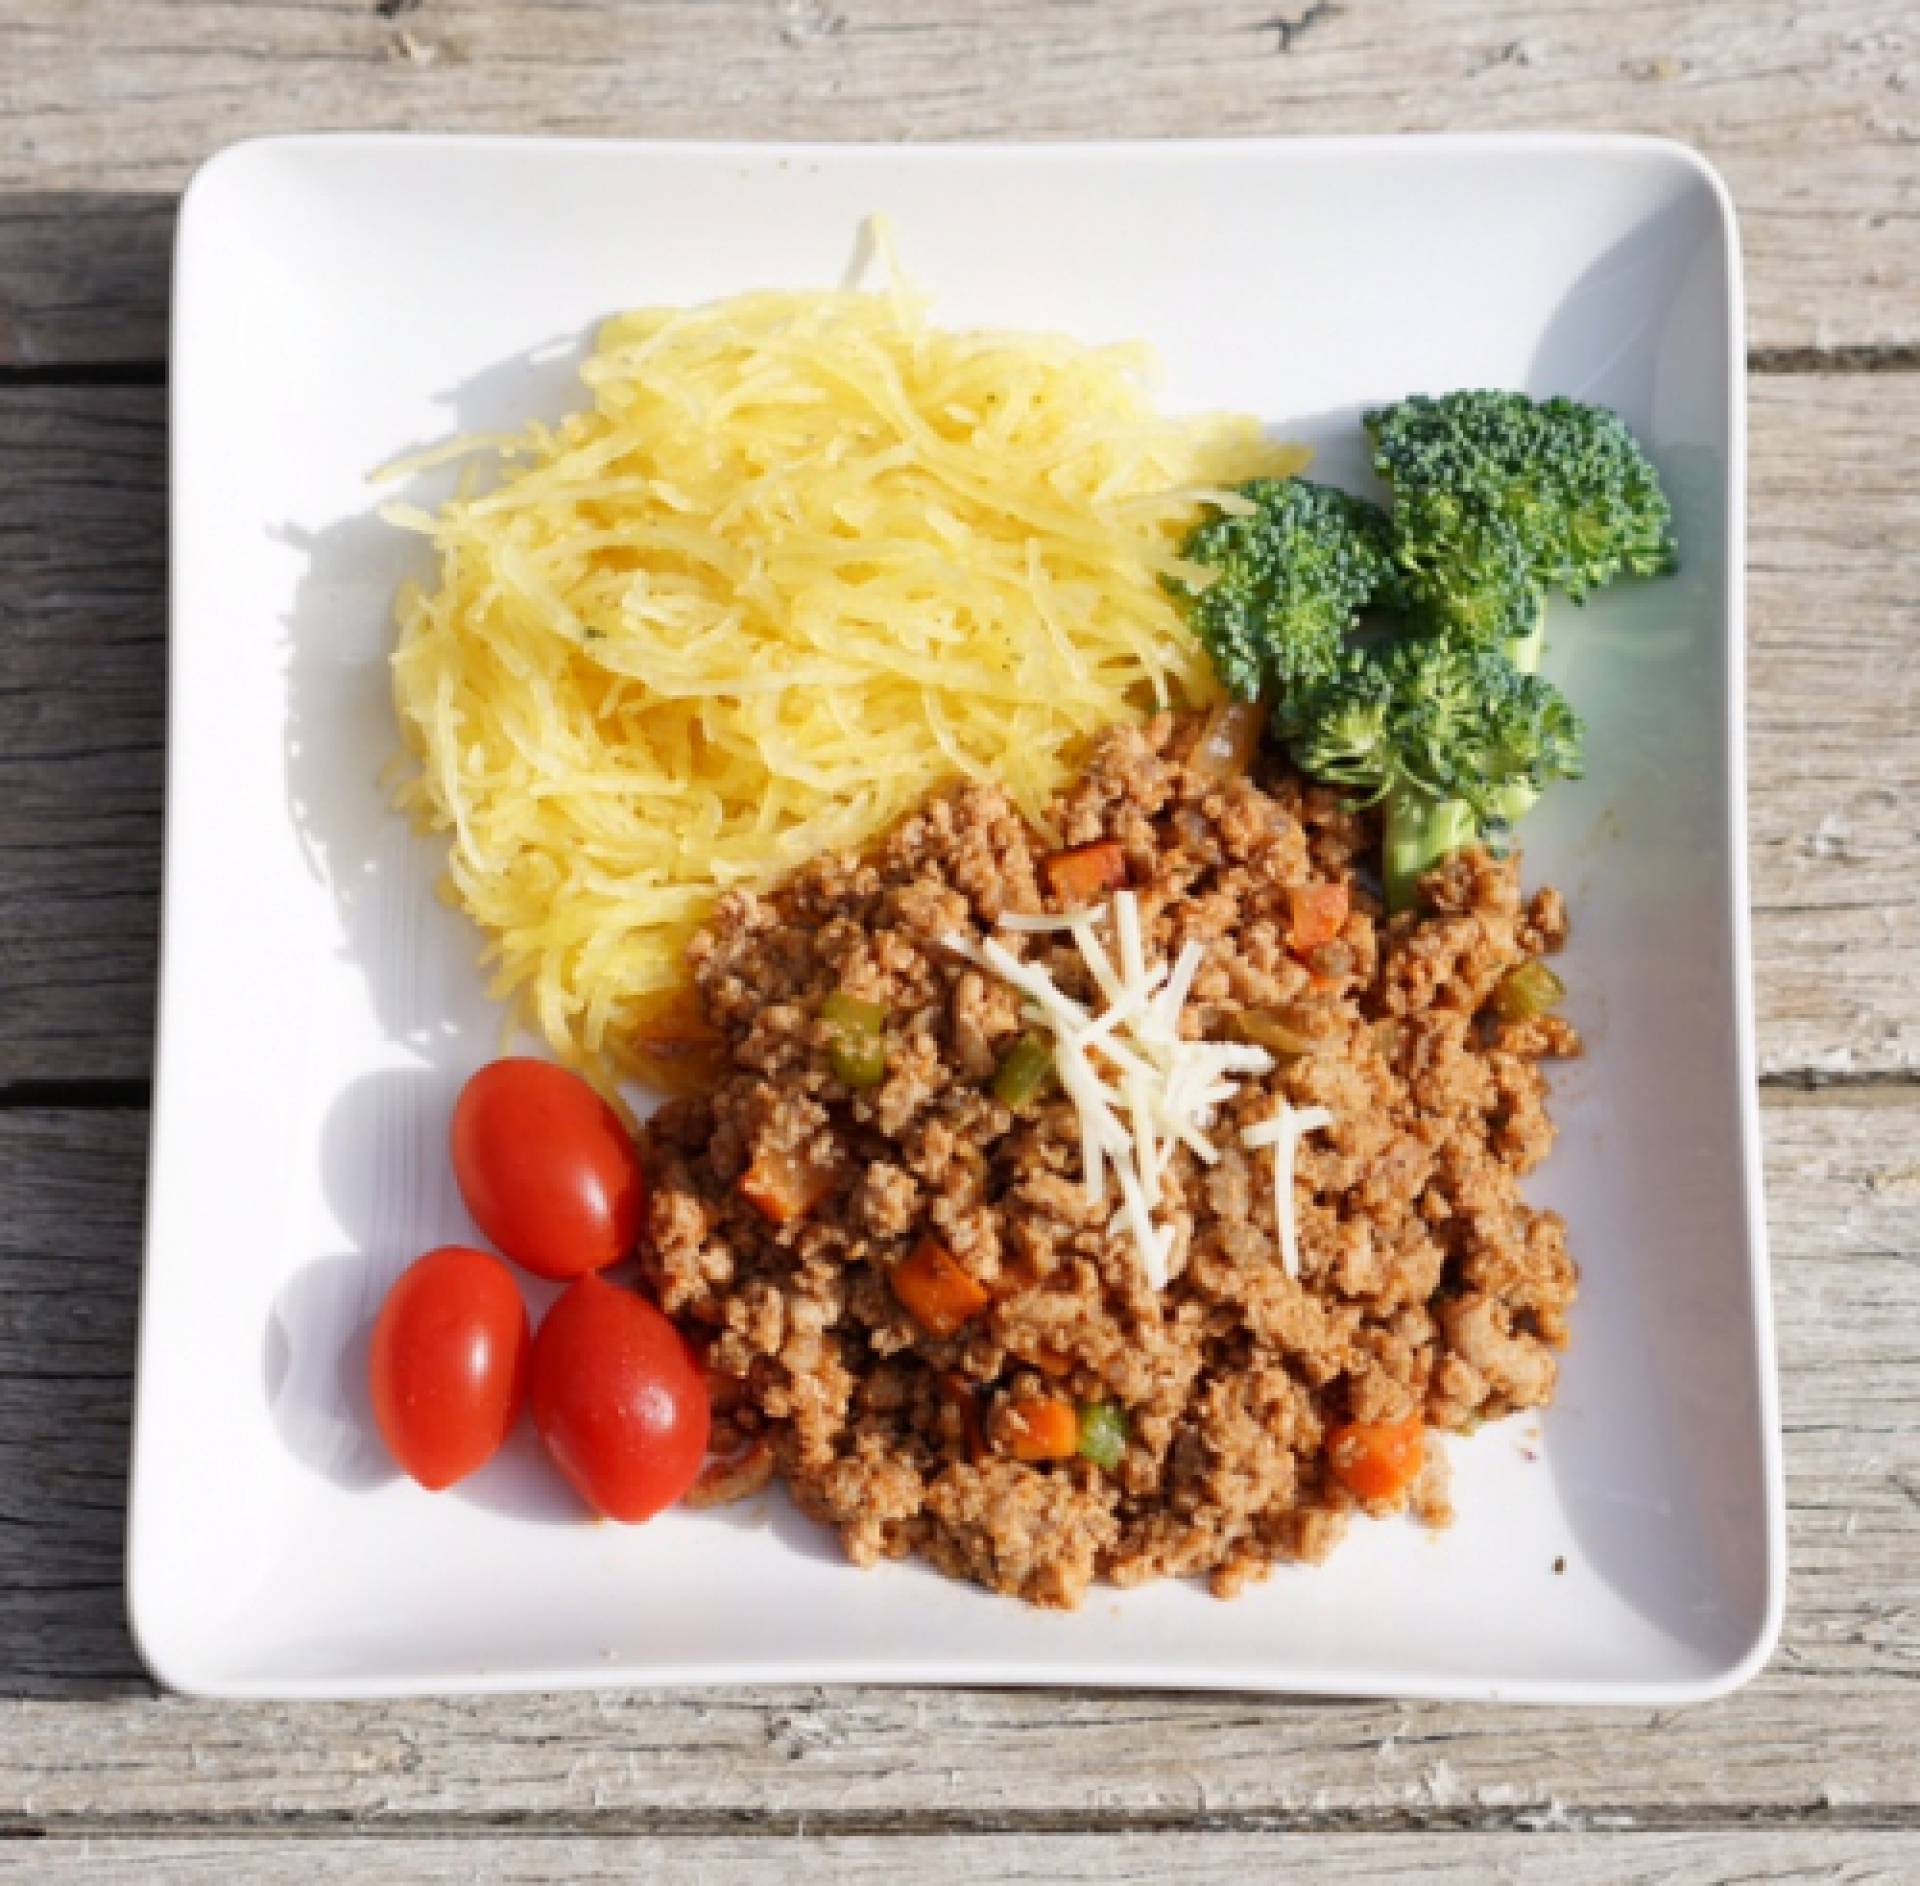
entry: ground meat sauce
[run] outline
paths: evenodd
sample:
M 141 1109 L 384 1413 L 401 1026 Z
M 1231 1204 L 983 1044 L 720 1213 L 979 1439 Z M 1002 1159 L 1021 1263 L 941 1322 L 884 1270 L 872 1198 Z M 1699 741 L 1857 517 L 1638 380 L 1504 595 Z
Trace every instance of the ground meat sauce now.
M 776 1466 L 803 1511 L 838 1529 L 854 1562 L 918 1553 L 946 1572 L 1043 1605 L 1074 1606 L 1093 1582 L 1204 1575 L 1225 1596 L 1278 1561 L 1322 1559 L 1360 1502 L 1333 1471 L 1328 1441 L 1342 1423 L 1426 1423 L 1455 1431 L 1550 1399 L 1577 1279 L 1559 1217 L 1524 1203 L 1517 1182 L 1550 1148 L 1540 1058 L 1578 1052 L 1577 1036 L 1554 1016 L 1501 1024 L 1488 1003 L 1506 972 L 1563 942 L 1565 908 L 1551 889 L 1521 901 L 1516 862 L 1466 852 L 1429 877 L 1421 911 L 1383 921 L 1362 862 L 1378 853 L 1372 818 L 1288 774 L 1224 781 L 1187 766 L 1194 723 L 1164 719 L 1105 735 L 1041 838 L 994 789 L 960 791 L 905 819 L 869 857 L 822 856 L 770 894 L 729 895 L 691 950 L 692 973 L 732 1069 L 711 1097 L 673 1101 L 651 1121 L 648 1262 L 665 1308 L 708 1330 L 724 1439 Z M 1083 1189 L 1078 1117 L 1056 1086 L 1020 1115 L 992 1097 L 992 1076 L 1026 1029 L 1017 994 L 939 944 L 943 932 L 998 937 L 1100 1009 L 1071 938 L 993 930 L 1001 913 L 1048 912 L 1047 850 L 1102 840 L 1122 846 L 1154 961 L 1198 938 L 1207 948 L 1185 1015 L 1189 1034 L 1240 1039 L 1249 1011 L 1280 1012 L 1312 1048 L 1246 1083 L 1212 1132 L 1218 1164 L 1179 1152 L 1159 1215 L 1177 1227 L 1171 1284 L 1155 1292 L 1131 1238 Z M 1281 1098 L 1334 1115 L 1297 1148 L 1298 1282 L 1281 1264 L 1269 1164 L 1238 1141 Z M 1019 1459 L 1031 1409 L 1061 1400 L 1124 1412 L 1118 1459 Z M 936 1337 L 908 1311 L 889 1279 L 927 1238 L 948 1253 L 977 1309 Z M 837 991 L 885 1011 L 885 1075 L 857 1091 L 837 1077 L 823 1003 Z M 1352 890 L 1340 934 L 1298 956 L 1289 949 L 1289 890 L 1326 882 Z M 1449 1518 L 1442 1454 L 1432 1446 L 1412 1487 L 1367 1509 Z M 778 1223 L 748 1197 L 765 1170 L 810 1176 L 806 1208 Z

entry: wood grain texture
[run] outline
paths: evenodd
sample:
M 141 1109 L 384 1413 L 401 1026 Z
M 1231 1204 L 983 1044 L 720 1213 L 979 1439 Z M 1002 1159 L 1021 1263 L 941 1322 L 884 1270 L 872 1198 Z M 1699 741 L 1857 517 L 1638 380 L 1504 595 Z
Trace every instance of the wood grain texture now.
M 316 0 L 9 0 L 0 29 L 0 363 L 158 358 L 165 333 L 162 267 L 175 193 L 205 155 L 235 138 L 294 129 L 454 130 L 625 136 L 940 140 L 1590 128 L 1666 134 L 1698 145 L 1724 170 L 1740 203 L 1751 274 L 1752 341 L 1761 349 L 1903 348 L 1920 344 L 1920 123 L 1910 0 L 1651 0 L 1345 0 L 1336 5 L 1131 0 L 1046 5 L 1000 0 L 937 8 L 906 0 Z
M 1920 1072 L 1920 808 L 1920 591 L 1912 577 L 1920 533 L 1920 490 L 1911 468 L 1920 437 L 1920 374 L 1757 378 L 1751 387 L 1748 693 L 1750 854 L 1753 878 L 1755 972 L 1763 1072 L 1784 1076 L 1901 1075 Z
M 142 1075 L 151 1053 L 164 762 L 165 680 L 165 395 L 142 389 L 0 391 L 0 855 L 0 1041 L 19 1041 L 0 1050 L 0 1081 Z
M 1676 1712 L 1607 1712 L 1065 1692 L 741 1690 L 326 1706 L 215 1705 L 148 1699 L 120 1618 L 119 1563 L 145 1116 L 138 1112 L 0 1112 L 0 1690 L 0 1834 L 166 1833 L 180 1824 L 268 1823 L 316 1834 L 365 1826 L 445 1835 L 484 1825 L 612 1834 L 717 1834 L 748 1828 L 864 1833 L 1173 1828 L 1193 1822 L 1256 1829 L 1746 1826 L 1828 1814 L 1856 1826 L 1920 1826 L 1920 1273 L 1920 1169 L 1913 1157 L 1920 1093 L 1878 1089 L 1770 1092 L 1766 1105 L 1792 1531 L 1793 1588 L 1783 1649 L 1765 1675 L 1728 1702 Z
M 148 1882 L 309 1886 L 310 1882 L 379 1880 L 383 1886 L 579 1886 L 645 1880 L 657 1886 L 798 1886 L 829 1881 L 854 1886 L 957 1882 L 1112 1882 L 1119 1886 L 1158 1886 L 1174 1876 L 1191 1886 L 1243 1886 L 1251 1879 L 1294 1879 L 1334 1886 L 1492 1886 L 1492 1882 L 1552 1880 L 1558 1886 L 1722 1886 L 1765 1879 L 1779 1886 L 1903 1886 L 1920 1864 L 1920 1835 L 1811 1828 L 1805 1830 L 1584 1838 L 1565 1832 L 1524 1837 L 1217 1833 L 1099 1836 L 1034 1834 L 875 1837 L 557 1838 L 523 1835 L 450 1842 L 386 1837 L 277 1839 L 266 1836 L 156 1839 L 97 1838 L 43 1842 L 0 1858 L 0 1881 L 31 1881 L 40 1886 L 147 1886 Z
M 1909 471 L 1920 451 L 1920 374 L 1764 376 L 1754 381 L 1749 705 L 1757 997 L 1762 1071 L 1778 1078 L 1907 1077 L 1920 1069 L 1920 739 L 1920 606 L 1909 564 L 1920 529 L 1920 493 Z M 0 388 L 0 600 L 0 1081 L 144 1078 L 149 1066 L 158 895 L 164 700 L 164 395 L 155 388 Z

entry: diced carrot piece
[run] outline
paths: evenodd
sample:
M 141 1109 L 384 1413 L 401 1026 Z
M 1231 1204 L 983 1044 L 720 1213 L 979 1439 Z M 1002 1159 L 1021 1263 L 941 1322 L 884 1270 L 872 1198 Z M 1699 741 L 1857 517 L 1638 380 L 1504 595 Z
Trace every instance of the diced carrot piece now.
M 1328 1458 L 1334 1474 L 1357 1498 L 1370 1505 L 1395 1501 L 1404 1495 L 1418 1476 L 1424 1461 L 1424 1421 L 1418 1413 L 1398 1423 L 1349 1422 L 1336 1426 L 1328 1436 Z
M 1293 887 L 1287 892 L 1290 912 L 1289 947 L 1296 953 L 1312 949 L 1337 939 L 1349 913 L 1351 895 L 1345 883 L 1332 883 Z
M 807 1215 L 833 1191 L 839 1177 L 836 1168 L 810 1161 L 789 1150 L 760 1152 L 740 1182 L 741 1193 L 773 1224 L 787 1224 Z
M 1015 1401 L 1006 1407 L 1001 1417 L 1001 1428 L 1008 1451 L 1017 1459 L 1033 1462 L 1073 1458 L 1079 1451 L 1080 1436 L 1078 1410 L 1068 1401 L 1050 1398 Z
M 1194 771 L 1206 776 L 1224 780 L 1244 776 L 1257 749 L 1271 711 L 1266 702 L 1248 702 L 1229 698 L 1214 706 L 1187 763 Z
M 1106 891 L 1122 888 L 1129 882 L 1124 850 L 1116 841 L 1104 840 L 1049 854 L 1042 865 L 1052 893 L 1060 902 L 1077 906 L 1091 902 Z
M 935 1238 L 925 1237 L 889 1274 L 895 1296 L 928 1332 L 937 1337 L 949 1337 L 989 1304 L 989 1294 Z

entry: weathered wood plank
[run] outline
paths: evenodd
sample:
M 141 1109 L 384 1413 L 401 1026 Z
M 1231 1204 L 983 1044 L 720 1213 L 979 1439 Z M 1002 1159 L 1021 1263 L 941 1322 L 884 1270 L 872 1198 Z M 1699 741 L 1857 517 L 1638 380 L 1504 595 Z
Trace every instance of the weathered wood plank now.
M 1909 468 L 1920 451 L 1920 374 L 1765 376 L 1754 382 L 1750 705 L 1756 968 L 1762 1070 L 1775 1075 L 1911 1074 L 1920 1069 L 1920 1016 L 1910 995 L 1920 966 L 1920 612 L 1908 564 L 1920 510 Z M 0 1069 L 0 1080 L 141 1077 L 148 1071 L 158 887 L 164 697 L 164 395 L 142 388 L 0 389 L 0 661 Z
M 1275 8 L 1268 0 L 1197 6 L 1166 0 L 1044 7 L 1008 0 L 934 9 L 906 0 L 436 0 L 378 7 L 363 0 L 175 0 L 12 0 L 0 31 L 0 363 L 159 357 L 164 342 L 164 255 L 173 193 L 207 153 L 234 138 L 289 129 L 428 129 L 633 136 L 940 140 L 1602 127 L 1667 134 L 1697 144 L 1725 169 L 1741 205 L 1752 276 L 1752 340 L 1767 350 L 1920 342 L 1920 167 L 1914 160 L 1913 30 L 1908 0 L 1656 0 L 1624 10 L 1612 0 L 1431 0 Z
M 1900 1886 L 1920 1863 L 1920 1834 L 1808 1828 L 1583 1838 L 1574 1832 L 1536 1833 L 1522 1840 L 1484 1835 L 1189 1833 L 930 1835 L 827 1837 L 590 1838 L 511 1835 L 453 1842 L 380 1836 L 286 1839 L 266 1836 L 156 1839 L 87 1838 L 41 1842 L 0 1855 L 0 1880 L 32 1880 L 36 1886 L 148 1886 L 148 1882 L 308 1886 L 308 1882 L 379 1879 L 385 1886 L 577 1886 L 641 1880 L 672 1886 L 833 1881 L 855 1886 L 953 1882 L 1100 1881 L 1115 1886 L 1154 1886 L 1175 1877 L 1194 1886 L 1242 1886 L 1248 1879 L 1298 1879 L 1357 1886 L 1484 1886 L 1492 1880 L 1553 1880 L 1561 1886 L 1724 1886 L 1753 1881 Z
M 166 683 L 166 396 L 157 389 L 15 390 L 0 398 L 0 755 L 0 1080 L 143 1076 L 150 1063 L 161 865 Z
M 1771 1670 L 1728 1702 L 1665 1714 L 1071 1693 L 763 1690 L 301 1707 L 206 1705 L 146 1698 L 121 1623 L 118 1575 L 144 1115 L 0 1111 L 0 1687 L 0 1831 L 82 1832 L 106 1818 L 128 1833 L 233 1817 L 453 1831 L 488 1818 L 533 1816 L 578 1831 L 656 1833 L 748 1823 L 882 1831 L 907 1814 L 927 1830 L 1006 1826 L 1034 1817 L 1067 1830 L 1228 1814 L 1276 1826 L 1431 1825 L 1512 1829 L 1543 1824 L 1683 1826 L 1699 1811 L 1733 1818 L 1834 1810 L 1869 1825 L 1920 1813 L 1920 1171 L 1912 1155 L 1920 1093 L 1881 1088 L 1767 1096 L 1794 1574 L 1785 1642 Z
M 1920 375 L 1759 378 L 1752 382 L 1749 585 L 1749 801 L 1756 986 L 1763 1072 L 1908 1073 L 1920 1068 L 1920 1010 L 1911 993 L 1920 957 L 1920 599 L 1911 574 L 1913 546 L 1920 537 L 1920 494 L 1911 472 L 1920 432 Z

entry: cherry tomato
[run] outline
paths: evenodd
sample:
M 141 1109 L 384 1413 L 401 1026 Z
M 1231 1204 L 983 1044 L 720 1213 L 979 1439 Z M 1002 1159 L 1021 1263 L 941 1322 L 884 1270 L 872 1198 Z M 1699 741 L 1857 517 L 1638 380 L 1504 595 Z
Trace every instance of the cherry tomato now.
M 670 1320 L 646 1300 L 595 1275 L 576 1280 L 547 1314 L 535 1338 L 530 1365 L 530 1394 L 535 1423 L 554 1462 L 587 1503 L 604 1517 L 630 1522 L 644 1521 L 680 1498 L 695 1480 L 707 1450 L 710 1426 L 709 1400 L 696 1357 Z
M 442 1490 L 477 1470 L 494 1455 L 518 1417 L 526 1397 L 530 1337 L 528 1319 L 511 1272 L 490 1253 L 449 1245 L 421 1256 L 393 1283 L 376 1321 L 371 1341 L 370 1388 L 377 1424 L 390 1451 L 404 1471 L 429 1490 Z
M 509 1257 L 537 1275 L 564 1281 L 604 1267 L 628 1255 L 637 1240 L 645 1201 L 644 1177 L 632 1138 L 614 1110 L 580 1077 L 554 1064 L 512 1057 L 485 1066 L 468 1081 L 455 1108 L 451 1135 L 454 1170 L 466 1206 L 488 1239 Z

